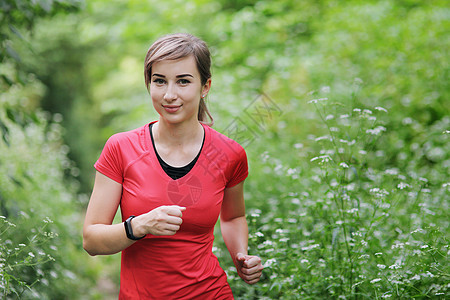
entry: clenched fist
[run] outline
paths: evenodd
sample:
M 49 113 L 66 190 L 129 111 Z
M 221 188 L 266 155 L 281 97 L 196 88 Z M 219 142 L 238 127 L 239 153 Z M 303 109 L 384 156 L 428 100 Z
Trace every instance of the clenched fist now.
M 263 266 L 261 260 L 258 256 L 246 255 L 241 253 L 237 253 L 236 258 L 236 265 L 239 276 L 243 279 L 246 283 L 251 284 L 258 282 L 262 274 Z
M 156 208 L 152 210 L 147 213 L 143 214 L 132 219 L 131 223 L 136 236 L 143 236 L 146 234 L 150 234 L 159 236 L 166 235 L 173 235 L 179 230 L 182 223 L 182 212 L 186 210 L 186 207 L 177 206 L 176 204 L 172 206 L 161 206 Z

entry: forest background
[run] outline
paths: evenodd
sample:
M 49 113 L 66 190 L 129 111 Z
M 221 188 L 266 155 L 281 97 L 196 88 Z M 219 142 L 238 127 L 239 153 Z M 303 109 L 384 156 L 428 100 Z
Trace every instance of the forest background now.
M 250 175 L 246 181 L 245 192 L 250 231 L 249 252 L 262 257 L 266 268 L 261 282 L 253 286 L 246 285 L 238 277 L 218 231 L 214 248 L 237 299 L 319 299 L 444 298 L 449 296 L 448 237 L 448 209 L 450 189 L 449 38 L 449 6 L 447 1 L 391 0 L 378 1 L 208 0 L 185 1 L 25 0 L 2 0 L 0 6 L 0 294 L 3 299 L 116 299 L 118 290 L 120 256 L 90 257 L 82 249 L 82 221 L 93 183 L 93 166 L 107 138 L 114 133 L 135 128 L 157 118 L 144 85 L 143 62 L 149 45 L 161 35 L 176 32 L 189 32 L 206 40 L 213 54 L 213 86 L 207 103 L 215 119 L 214 128 L 230 136 L 245 146 L 249 161 Z

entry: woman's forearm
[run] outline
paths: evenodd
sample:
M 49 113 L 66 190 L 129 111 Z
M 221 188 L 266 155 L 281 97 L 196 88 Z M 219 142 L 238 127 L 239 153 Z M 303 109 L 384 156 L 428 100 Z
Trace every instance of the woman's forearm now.
M 106 255 L 118 253 L 133 244 L 135 241 L 128 239 L 125 232 L 124 223 L 109 225 L 105 224 L 94 224 L 87 226 L 84 231 L 83 238 L 83 246 L 86 251 L 91 255 Z
M 245 216 L 241 216 L 225 221 L 221 219 L 221 230 L 224 241 L 231 256 L 236 266 L 236 254 L 239 253 L 246 255 L 248 254 L 248 227 L 247 222 Z

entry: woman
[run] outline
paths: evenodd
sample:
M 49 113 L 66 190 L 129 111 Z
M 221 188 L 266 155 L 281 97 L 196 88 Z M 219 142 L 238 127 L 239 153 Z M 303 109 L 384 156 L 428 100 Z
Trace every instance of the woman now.
M 175 34 L 162 37 L 150 47 L 145 60 L 145 81 L 155 109 L 160 119 L 135 130 L 113 135 L 107 142 L 95 166 L 97 171 L 93 191 L 87 211 L 83 232 L 84 249 L 91 255 L 112 254 L 122 251 L 120 292 L 119 299 L 234 299 L 225 275 L 212 251 L 214 226 L 220 214 L 220 224 L 223 237 L 240 277 L 247 283 L 252 284 L 258 282 L 263 269 L 260 258 L 247 253 L 248 235 L 243 194 L 243 183 L 248 174 L 246 153 L 239 144 L 210 128 L 206 123 L 207 115 L 212 120 L 204 101 L 211 87 L 210 54 L 206 44 L 201 40 L 189 34 Z M 123 223 L 111 224 L 120 204 Z

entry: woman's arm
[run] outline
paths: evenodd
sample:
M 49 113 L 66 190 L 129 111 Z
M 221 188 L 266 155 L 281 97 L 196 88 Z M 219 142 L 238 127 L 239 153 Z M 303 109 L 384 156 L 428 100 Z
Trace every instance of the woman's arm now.
M 111 225 L 118 208 L 120 202 L 122 190 L 122 185 L 96 171 L 95 183 L 86 214 L 83 231 L 83 247 L 90 255 L 109 254 L 117 253 L 131 245 L 134 241 L 127 238 L 123 223 Z
M 260 257 L 248 255 L 247 251 L 248 245 L 248 228 L 245 215 L 245 206 L 243 192 L 244 181 L 235 186 L 225 189 L 223 202 L 221 212 L 221 230 L 223 238 L 230 254 L 237 269 L 239 275 L 246 283 L 253 284 L 258 282 L 261 276 L 263 268 Z
M 131 245 L 136 241 L 129 239 L 126 235 L 125 228 L 123 223 L 111 225 L 118 208 L 120 202 L 122 191 L 122 185 L 96 171 L 96 176 L 93 190 L 86 214 L 83 231 L 83 248 L 91 255 L 101 255 L 114 254 L 123 250 Z M 138 216 L 132 219 L 131 224 L 135 236 L 139 237 L 147 234 L 160 235 L 174 235 L 179 229 L 182 222 L 182 212 L 187 208 L 175 206 L 161 206 L 146 213 Z

